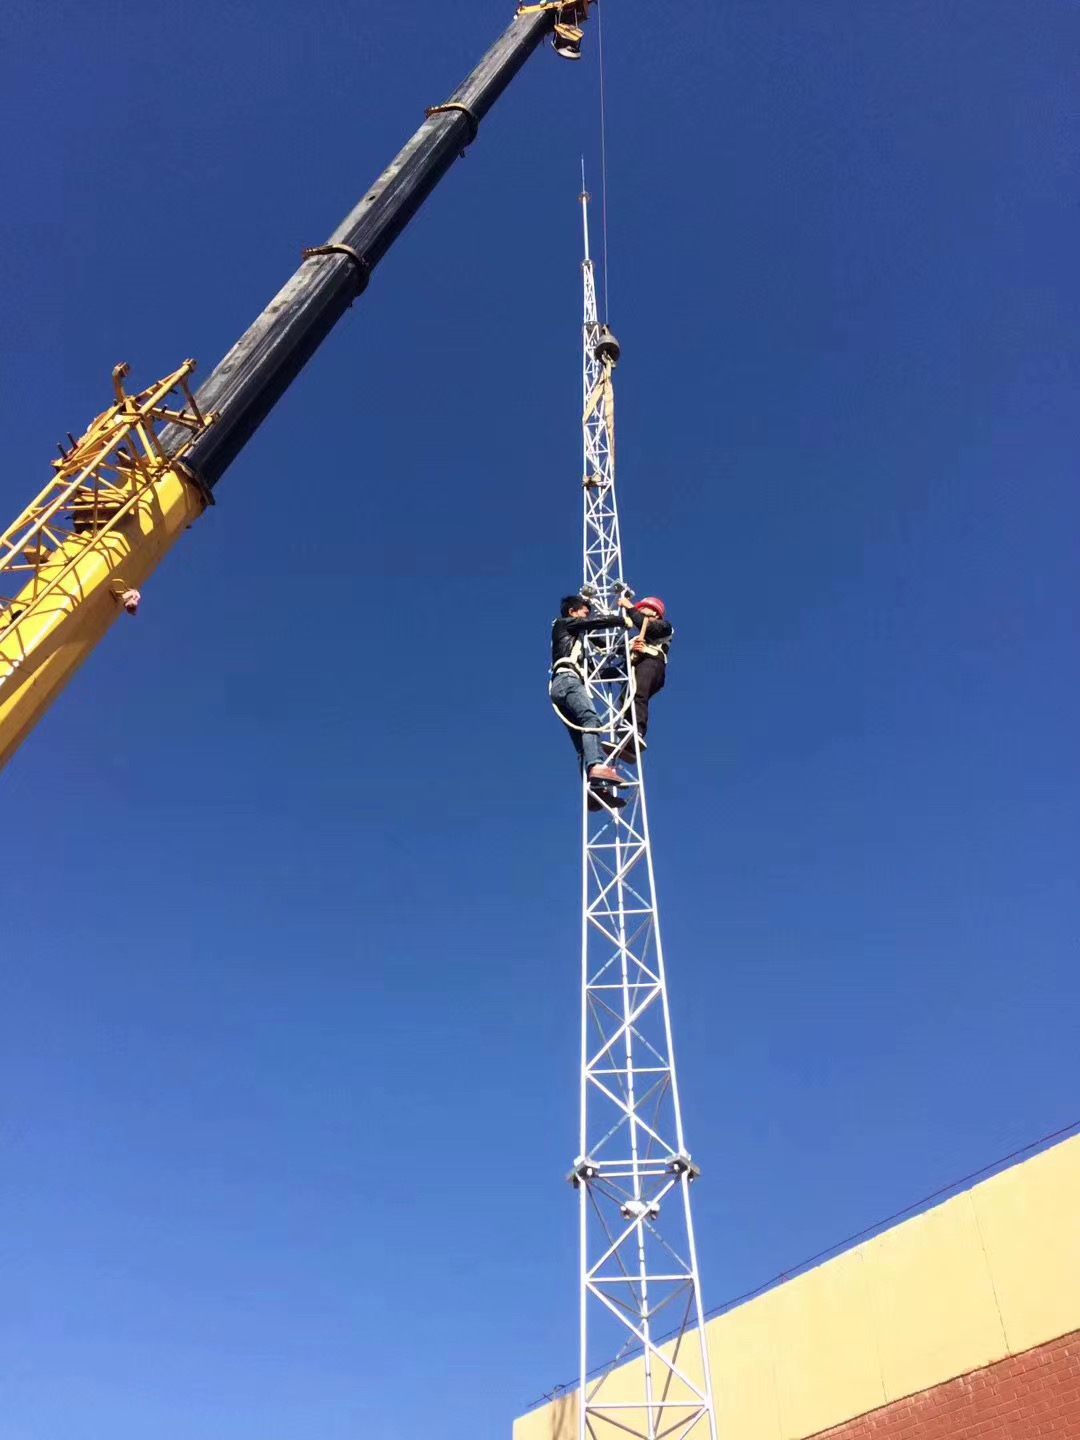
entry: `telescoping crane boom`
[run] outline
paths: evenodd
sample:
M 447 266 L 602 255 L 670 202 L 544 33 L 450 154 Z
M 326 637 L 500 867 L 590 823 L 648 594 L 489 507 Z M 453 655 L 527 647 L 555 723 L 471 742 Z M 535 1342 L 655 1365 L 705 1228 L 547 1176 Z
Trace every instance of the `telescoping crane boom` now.
M 137 396 L 125 392 L 126 365 L 113 370 L 114 402 L 78 440 L 70 434 L 47 486 L 0 537 L 0 767 L 11 755 L 121 612 L 138 607 L 139 588 L 177 538 L 213 501 L 214 486 L 353 300 L 365 290 L 373 270 L 443 175 L 476 136 L 481 121 L 527 60 L 549 34 L 561 55 L 577 59 L 590 0 L 554 0 L 550 3 L 522 4 L 505 32 L 448 100 L 427 110 L 425 121 L 324 245 L 307 250 L 299 268 L 195 393 L 190 386 L 193 360 Z

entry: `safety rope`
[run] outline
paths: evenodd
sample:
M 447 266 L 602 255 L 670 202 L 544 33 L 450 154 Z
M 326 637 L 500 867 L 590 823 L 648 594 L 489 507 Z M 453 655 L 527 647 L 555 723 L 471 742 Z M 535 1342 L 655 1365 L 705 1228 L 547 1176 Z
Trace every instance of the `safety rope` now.
M 566 717 L 555 701 L 551 701 L 553 710 L 564 725 L 568 728 L 583 734 L 607 734 L 611 727 L 625 717 L 632 704 L 636 694 L 636 678 L 631 670 L 630 678 L 627 689 L 627 698 L 621 710 L 613 716 L 612 721 L 607 725 L 599 727 L 580 727 Z
M 580 727 L 566 717 L 553 699 L 552 708 L 567 728 L 583 734 L 605 734 L 627 714 L 636 696 L 636 678 L 632 658 L 628 659 L 628 678 L 626 698 L 621 710 L 613 716 L 609 724 L 599 727 Z M 644 615 L 641 628 L 636 640 L 644 640 L 650 618 Z M 629 655 L 630 641 L 628 635 L 624 641 Z M 557 673 L 567 673 L 563 671 L 552 674 L 552 684 Z

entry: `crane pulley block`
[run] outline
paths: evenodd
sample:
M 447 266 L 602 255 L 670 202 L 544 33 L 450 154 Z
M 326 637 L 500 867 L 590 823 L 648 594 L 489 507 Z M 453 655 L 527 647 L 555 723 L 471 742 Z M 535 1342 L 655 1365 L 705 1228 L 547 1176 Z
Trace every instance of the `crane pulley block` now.
M 584 34 L 583 26 L 587 18 L 589 6 L 594 0 L 545 0 L 545 3 L 519 4 L 517 16 L 525 16 L 546 12 L 554 12 L 554 23 L 552 41 L 555 51 L 563 58 L 574 60 L 581 58 L 581 44 Z

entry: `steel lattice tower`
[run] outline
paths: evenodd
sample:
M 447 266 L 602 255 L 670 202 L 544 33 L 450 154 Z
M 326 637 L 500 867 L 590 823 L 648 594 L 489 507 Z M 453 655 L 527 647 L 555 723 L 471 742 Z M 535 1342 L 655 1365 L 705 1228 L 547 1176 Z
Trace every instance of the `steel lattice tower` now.
M 691 1184 L 699 1173 L 684 1144 L 648 825 L 644 777 L 633 714 L 624 701 L 630 665 L 630 633 L 600 632 L 586 650 L 586 680 L 602 726 L 612 743 L 620 727 L 630 723 L 637 766 L 622 765 L 624 807 L 588 812 L 586 785 L 582 794 L 583 875 L 580 1148 L 571 1176 L 580 1200 L 580 1349 L 579 1440 L 620 1440 L 625 1434 L 647 1440 L 717 1440 L 691 1209 Z M 584 587 L 597 610 L 613 611 L 624 585 L 615 486 L 614 397 L 612 374 L 619 348 L 597 315 L 594 271 L 589 248 L 588 195 L 581 196 L 584 231 L 583 420 L 584 442 Z

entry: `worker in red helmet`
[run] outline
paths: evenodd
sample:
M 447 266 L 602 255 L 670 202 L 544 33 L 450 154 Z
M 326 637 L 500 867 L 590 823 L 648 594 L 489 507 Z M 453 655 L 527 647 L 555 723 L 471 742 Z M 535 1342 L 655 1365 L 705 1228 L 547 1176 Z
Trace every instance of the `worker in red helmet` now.
M 632 675 L 631 680 L 633 710 L 641 749 L 645 749 L 645 736 L 648 728 L 650 699 L 665 685 L 667 663 L 673 628 L 666 618 L 666 607 L 659 597 L 647 596 L 637 601 L 625 612 L 625 622 L 634 632 L 631 648 Z M 635 762 L 636 756 L 631 732 L 619 746 L 612 758 L 631 764 Z

